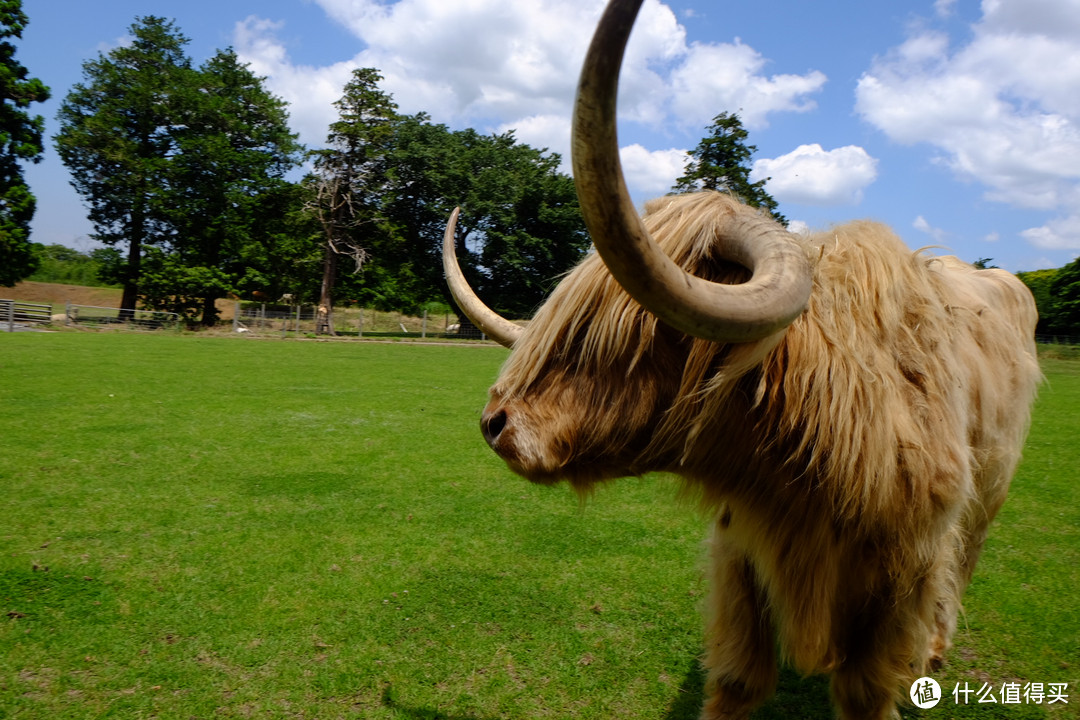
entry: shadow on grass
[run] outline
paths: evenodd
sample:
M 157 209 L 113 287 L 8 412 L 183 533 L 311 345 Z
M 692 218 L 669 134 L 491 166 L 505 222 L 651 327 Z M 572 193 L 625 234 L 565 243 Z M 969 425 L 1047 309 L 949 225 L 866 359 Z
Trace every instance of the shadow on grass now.
M 803 678 L 788 669 L 781 669 L 776 695 L 755 711 L 751 720 L 779 720 L 797 717 L 803 720 L 833 720 L 834 714 L 829 696 L 828 679 L 822 676 Z M 678 690 L 678 694 L 662 720 L 698 720 L 704 699 L 704 686 L 706 675 L 696 658 L 691 663 Z M 412 720 L 484 720 L 476 716 L 466 715 L 452 715 L 428 708 L 411 708 L 400 705 L 394 698 L 391 686 L 387 686 L 382 693 L 382 706 Z
M 777 720 L 797 717 L 803 720 L 832 720 L 835 716 L 830 700 L 828 678 L 821 676 L 803 678 L 790 669 L 781 668 L 776 694 L 752 714 L 752 720 Z M 706 674 L 696 659 L 691 664 L 679 688 L 677 697 L 662 720 L 697 720 L 704 700 L 704 686 Z
M 382 695 L 382 706 L 408 718 L 416 720 L 482 720 L 484 719 L 473 715 L 452 715 L 428 708 L 414 708 L 402 706 L 394 699 L 392 686 L 388 685 L 384 688 Z

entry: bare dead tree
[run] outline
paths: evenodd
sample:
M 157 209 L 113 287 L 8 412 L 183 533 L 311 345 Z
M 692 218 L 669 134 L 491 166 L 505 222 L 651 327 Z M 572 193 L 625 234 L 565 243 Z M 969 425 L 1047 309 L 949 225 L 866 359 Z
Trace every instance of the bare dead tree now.
M 369 221 L 361 217 L 354 204 L 354 195 L 347 177 L 339 175 L 316 176 L 313 197 L 305 205 L 305 209 L 318 219 L 324 233 L 323 272 L 316 322 L 316 333 L 336 335 L 333 324 L 333 291 L 337 276 L 338 257 L 343 256 L 351 258 L 354 263 L 353 274 L 359 273 L 371 255 L 355 238 L 356 230 Z

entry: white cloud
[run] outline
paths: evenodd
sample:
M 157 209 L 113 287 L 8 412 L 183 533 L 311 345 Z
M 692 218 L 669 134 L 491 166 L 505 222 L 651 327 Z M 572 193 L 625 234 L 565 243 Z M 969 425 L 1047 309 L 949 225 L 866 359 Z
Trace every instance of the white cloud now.
M 655 151 L 650 151 L 637 143 L 620 149 L 620 160 L 629 186 L 649 197 L 663 195 L 671 189 L 677 179 L 684 173 L 688 157 L 685 150 L 672 149 Z
M 826 151 L 818 144 L 801 145 L 790 153 L 773 159 L 759 159 L 754 164 L 751 179 L 756 181 L 768 177 L 766 188 L 778 201 L 817 206 L 850 205 L 861 203 L 864 189 L 877 178 L 877 161 L 859 146 L 848 146 Z
M 762 74 L 766 60 L 752 48 L 737 41 L 733 44 L 694 44 L 689 47 L 685 60 L 671 75 L 675 115 L 686 125 L 705 127 L 717 113 L 717 108 L 727 108 L 738 113 L 745 127 L 753 129 L 766 126 L 768 114 L 776 112 L 806 112 L 816 106 L 809 96 L 821 90 L 826 81 L 825 75 L 814 70 L 804 75 L 775 75 L 768 77 Z
M 1056 218 L 1037 228 L 1032 228 L 1024 231 L 1020 234 L 1032 244 L 1043 249 L 1062 250 L 1080 250 L 1080 213 L 1068 216 Z
M 932 238 L 935 244 L 944 245 L 950 233 L 942 229 L 932 226 L 922 215 L 917 216 L 912 225 L 915 229 L 928 235 Z
M 267 77 L 268 89 L 289 102 L 290 126 L 300 134 L 300 141 L 310 145 L 320 145 L 325 142 L 329 125 L 335 118 L 333 103 L 340 98 L 354 68 L 359 66 L 349 60 L 319 68 L 292 65 L 284 47 L 278 41 L 275 35 L 282 25 L 252 16 L 237 24 L 234 30 L 234 44 L 241 61 L 248 63 L 255 75 Z
M 974 27 L 972 40 L 962 47 L 951 48 L 946 35 L 924 30 L 874 63 L 857 84 L 856 107 L 861 116 L 895 141 L 907 144 L 928 143 L 941 152 L 937 160 L 962 178 L 983 184 L 987 199 L 1025 208 L 1062 209 L 1070 205 L 1080 186 L 1080 71 L 1080 2 L 1076 0 L 983 0 L 984 18 Z M 1025 237 L 1051 242 L 1034 230 Z

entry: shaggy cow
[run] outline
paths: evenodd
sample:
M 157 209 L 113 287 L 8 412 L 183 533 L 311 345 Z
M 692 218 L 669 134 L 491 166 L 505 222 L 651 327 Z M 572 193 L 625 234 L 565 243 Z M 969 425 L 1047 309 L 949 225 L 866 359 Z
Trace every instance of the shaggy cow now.
M 620 55 L 641 0 L 613 1 L 604 15 L 582 74 L 575 116 L 574 165 L 582 207 L 597 250 L 566 277 L 524 331 L 486 309 L 464 283 L 453 256 L 454 213 L 448 226 L 444 253 L 448 278 L 461 306 L 486 333 L 513 347 L 481 419 L 484 437 L 512 470 L 537 483 L 566 479 L 583 492 L 599 481 L 654 471 L 678 473 L 714 513 L 707 606 L 706 701 L 702 718 L 745 718 L 775 687 L 779 659 L 803 673 L 831 673 L 833 698 L 844 719 L 886 718 L 916 678 L 942 662 L 955 628 L 960 599 L 1018 461 L 1039 376 L 1033 341 L 1036 312 L 1031 295 L 1016 278 L 1000 270 L 978 270 L 954 258 L 911 253 L 889 229 L 869 221 L 847 224 L 817 235 L 792 235 L 759 213 L 720 193 L 703 193 L 656 199 L 638 219 L 623 187 L 614 128 L 614 101 Z

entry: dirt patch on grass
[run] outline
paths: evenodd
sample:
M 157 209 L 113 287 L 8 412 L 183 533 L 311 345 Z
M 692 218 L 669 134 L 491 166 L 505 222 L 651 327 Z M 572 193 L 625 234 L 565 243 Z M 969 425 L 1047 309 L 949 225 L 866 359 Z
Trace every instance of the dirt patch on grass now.
M 90 287 L 64 284 L 23 281 L 10 288 L 0 288 L 0 297 L 31 303 L 52 304 L 54 312 L 61 312 L 67 302 L 80 305 L 107 307 L 118 307 L 121 300 L 122 290 L 118 288 Z

